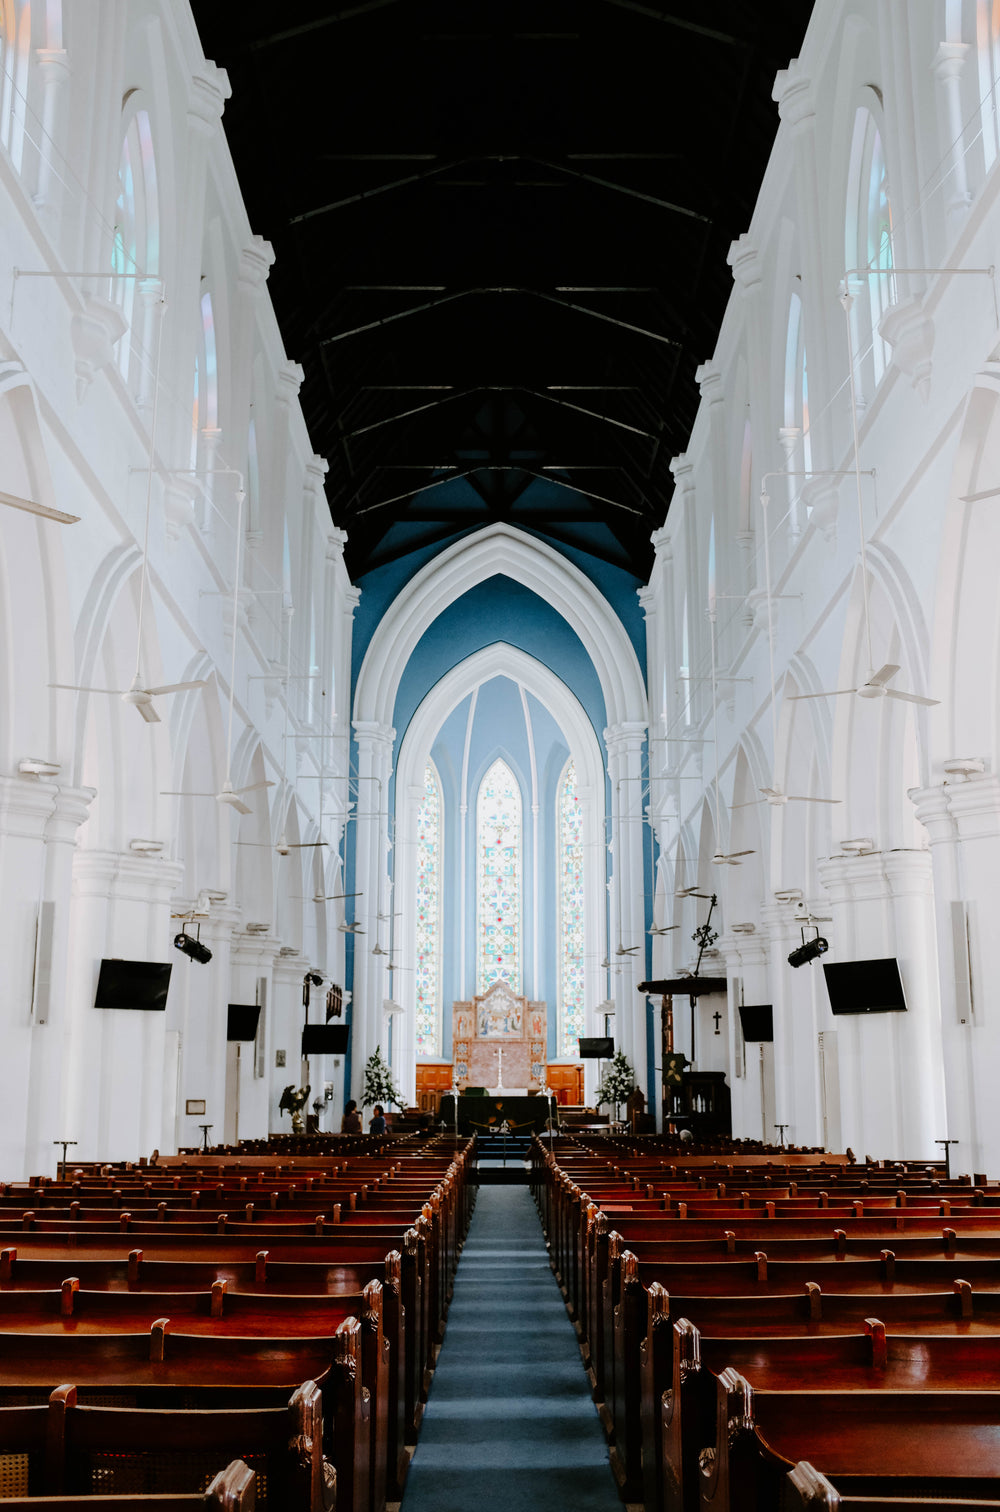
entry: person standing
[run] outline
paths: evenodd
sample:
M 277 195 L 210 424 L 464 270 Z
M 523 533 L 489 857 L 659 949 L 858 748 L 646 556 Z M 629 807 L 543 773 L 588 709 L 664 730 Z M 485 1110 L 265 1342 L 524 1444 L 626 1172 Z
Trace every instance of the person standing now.
M 341 1134 L 361 1134 L 363 1130 L 362 1121 L 357 1109 L 357 1102 L 352 1099 L 346 1104 L 341 1123 Z

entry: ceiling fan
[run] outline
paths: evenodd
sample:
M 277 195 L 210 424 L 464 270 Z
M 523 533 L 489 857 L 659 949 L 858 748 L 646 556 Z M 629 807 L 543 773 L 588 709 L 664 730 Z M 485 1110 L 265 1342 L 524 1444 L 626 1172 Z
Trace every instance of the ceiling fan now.
M 831 691 L 790 695 L 790 699 L 797 700 L 827 697 L 842 696 L 853 693 L 862 698 L 874 699 L 887 697 L 926 706 L 936 706 L 939 700 L 891 688 L 887 685 L 900 670 L 900 666 L 895 664 L 885 664 L 876 671 L 870 670 L 869 679 L 858 687 Z
M 654 924 L 649 928 L 648 933 L 655 936 L 663 935 L 681 927 L 677 925 L 663 926 Z
M 148 688 L 141 686 L 141 678 L 138 672 L 127 690 L 60 684 L 48 684 L 51 688 L 64 691 L 74 691 L 120 697 L 122 701 L 137 708 L 142 718 L 149 723 L 160 722 L 160 717 L 153 704 L 154 697 L 206 686 L 206 678 Z
M 770 501 L 766 490 L 761 489 L 760 502 L 763 514 L 763 550 L 767 613 L 767 630 L 771 703 L 772 760 L 776 766 L 778 745 L 777 734 L 777 703 L 774 661 L 774 636 L 772 602 L 772 590 L 767 510 Z M 765 802 L 773 806 L 785 806 L 789 801 L 830 804 L 838 804 L 841 800 L 799 795 L 786 795 L 775 781 L 771 786 L 759 788 L 762 798 L 732 807 L 744 807 Z
M 340 900 L 361 896 L 361 892 L 353 892 L 355 893 L 330 895 L 314 895 L 311 901 L 315 903 Z
M 675 896 L 682 898 L 700 898 L 708 900 L 714 895 L 702 893 L 697 886 L 693 886 L 675 890 Z
M 162 795 L 205 798 L 212 797 L 219 803 L 231 807 L 242 815 L 252 813 L 251 807 L 242 801 L 242 794 L 257 791 L 275 785 L 269 779 L 234 789 L 231 779 L 232 745 L 236 668 L 239 623 L 238 617 L 241 549 L 243 528 L 243 510 L 245 499 L 242 474 L 237 472 L 238 479 L 235 564 L 234 568 L 231 637 L 232 646 L 228 708 L 226 774 L 221 790 L 217 793 L 174 791 L 164 791 Z M 147 537 L 149 521 L 149 507 L 147 498 Z M 140 599 L 140 627 L 142 601 Z
M 217 802 L 231 807 L 241 814 L 248 814 L 252 812 L 251 807 L 242 801 L 242 794 L 256 791 L 273 786 L 273 782 L 269 780 L 262 781 L 235 789 L 228 778 L 224 781 L 221 792 L 216 793 L 167 790 L 161 790 L 162 796 L 179 796 L 193 798 L 214 798 Z
M 337 925 L 339 931 L 346 933 L 357 934 L 365 934 L 364 930 L 357 922 L 343 922 Z
M 283 833 L 273 846 L 267 842 L 249 842 L 237 841 L 236 844 L 258 848 L 274 849 L 279 855 L 284 856 L 288 855 L 292 849 L 320 848 L 328 843 L 324 841 L 306 842 L 298 842 L 292 843 L 288 842 L 286 837 Z
M 620 942 L 615 953 L 618 956 L 626 956 L 631 955 L 637 952 L 641 949 L 640 945 L 630 947 L 626 947 Z

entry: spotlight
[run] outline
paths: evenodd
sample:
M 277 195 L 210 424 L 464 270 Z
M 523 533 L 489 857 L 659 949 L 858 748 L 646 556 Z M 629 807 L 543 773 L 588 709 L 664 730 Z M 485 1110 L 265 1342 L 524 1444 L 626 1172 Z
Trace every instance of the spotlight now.
M 208 947 L 201 943 L 200 939 L 189 935 L 182 929 L 174 938 L 173 945 L 193 960 L 206 965 L 212 958 L 212 952 Z
M 802 944 L 791 951 L 787 959 L 789 964 L 796 968 L 810 963 L 829 950 L 828 940 L 816 933 L 815 937 L 807 942 L 805 938 L 805 929 L 801 930 L 802 938 Z
M 305 981 L 309 983 L 313 986 L 318 987 L 322 985 L 324 979 L 321 974 L 315 971 L 308 971 L 305 976 Z

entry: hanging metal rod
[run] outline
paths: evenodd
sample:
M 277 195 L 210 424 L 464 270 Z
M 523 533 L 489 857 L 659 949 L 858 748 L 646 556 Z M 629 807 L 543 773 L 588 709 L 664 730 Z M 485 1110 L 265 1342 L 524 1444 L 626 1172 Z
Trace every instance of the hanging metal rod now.
M 357 204 L 403 187 L 417 183 L 451 169 L 461 166 L 471 159 L 462 159 L 441 162 L 425 170 L 368 189 L 290 217 L 288 224 L 292 226 L 300 224 L 331 212 Z
M 536 164 L 626 196 L 638 199 L 675 214 L 709 225 L 713 223 L 711 218 L 689 208 L 648 193 L 555 161 L 541 158 L 529 158 Z
M 682 343 L 671 337 L 658 333 L 611 315 L 543 291 L 513 286 L 483 286 L 456 291 L 388 315 L 321 339 L 319 346 L 331 345 L 355 335 L 361 334 L 472 295 L 508 294 L 529 296 L 619 327 L 679 349 L 683 347 Z
M 436 408 L 460 398 L 480 391 L 477 387 L 448 393 L 443 397 L 381 419 L 343 434 L 340 439 L 344 441 L 354 439 L 375 429 Z
M 551 403 L 639 435 L 653 441 L 657 439 L 656 435 L 613 417 L 597 412 L 561 398 L 556 398 L 553 394 L 535 390 L 519 385 L 517 391 L 528 394 Z

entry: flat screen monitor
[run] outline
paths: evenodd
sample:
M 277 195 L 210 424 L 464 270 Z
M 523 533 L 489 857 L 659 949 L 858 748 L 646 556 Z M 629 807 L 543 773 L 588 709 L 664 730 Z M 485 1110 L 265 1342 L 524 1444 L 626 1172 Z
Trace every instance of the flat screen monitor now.
M 598 1059 L 611 1059 L 614 1055 L 614 1040 L 610 1037 L 579 1037 L 579 1054 L 581 1059 L 591 1058 Z
M 101 1009 L 164 1011 L 166 1006 L 172 962 L 133 961 L 115 958 L 102 960 L 95 998 L 95 1007 Z
M 868 960 L 830 963 L 822 962 L 832 1011 L 836 1015 L 845 1015 L 905 1011 L 906 1005 L 897 961 L 894 957 Z
M 346 1054 L 350 1030 L 349 1025 L 324 1024 L 322 1025 L 306 1025 L 302 1032 L 301 1052 L 303 1056 L 331 1054 L 335 1055 Z
M 761 1005 L 740 1005 L 739 1010 L 741 1025 L 744 1041 L 748 1043 L 773 1042 L 773 1007 L 770 1003 Z
M 256 1004 L 232 1004 L 228 1004 L 227 1032 L 227 1041 L 253 1041 L 256 1037 L 257 1029 L 260 1013 L 260 1006 Z

